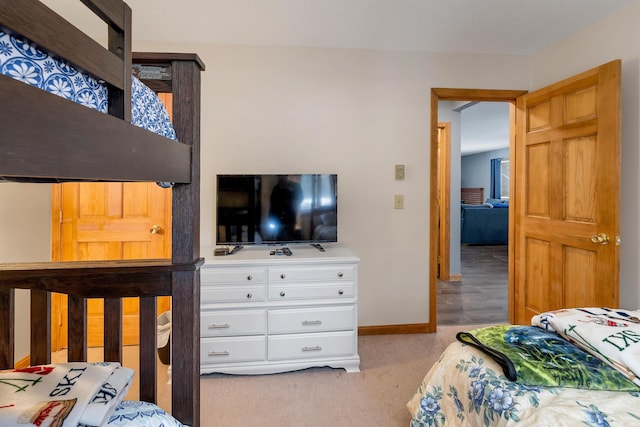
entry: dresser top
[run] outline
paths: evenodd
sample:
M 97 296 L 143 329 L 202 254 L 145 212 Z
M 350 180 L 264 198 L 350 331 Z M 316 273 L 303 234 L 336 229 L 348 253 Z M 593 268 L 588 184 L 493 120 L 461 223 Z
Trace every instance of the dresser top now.
M 323 243 L 322 246 L 325 250 L 321 251 L 309 244 L 267 245 L 246 246 L 231 255 L 221 256 L 214 256 L 213 251 L 205 256 L 205 260 L 204 269 L 208 266 L 256 264 L 273 265 L 277 265 L 281 263 L 294 264 L 339 263 L 343 262 L 356 263 L 360 260 L 351 249 L 344 245 L 337 243 Z M 290 256 L 285 255 L 280 252 L 285 247 L 290 249 L 292 253 Z

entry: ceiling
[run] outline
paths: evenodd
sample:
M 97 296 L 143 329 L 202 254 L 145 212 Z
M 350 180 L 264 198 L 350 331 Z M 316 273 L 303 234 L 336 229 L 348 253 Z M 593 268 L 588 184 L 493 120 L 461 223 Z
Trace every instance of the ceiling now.
M 230 44 L 271 45 L 449 52 L 531 55 L 583 28 L 632 0 L 183 0 L 127 0 L 134 12 L 134 29 L 139 24 L 141 12 L 148 17 L 142 24 L 145 37 L 169 41 L 199 41 Z
M 509 103 L 503 102 L 481 102 L 468 104 L 465 108 L 460 109 L 461 118 L 460 123 L 460 131 L 461 145 L 460 149 L 461 155 L 467 155 L 510 147 L 509 146 L 509 139 L 510 135 L 509 122 Z
M 294 46 L 493 54 L 531 55 L 585 27 L 626 4 L 637 0 L 182 0 L 125 0 L 133 10 L 134 39 L 161 41 L 283 46 Z M 80 27 L 88 15 L 78 7 L 77 0 L 42 0 Z

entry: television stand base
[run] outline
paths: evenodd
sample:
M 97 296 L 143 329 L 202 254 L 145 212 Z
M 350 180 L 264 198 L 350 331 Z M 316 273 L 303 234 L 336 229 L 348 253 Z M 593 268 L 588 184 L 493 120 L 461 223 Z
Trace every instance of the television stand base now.
M 325 248 L 319 243 L 313 243 L 310 245 L 314 247 L 321 252 L 325 252 Z

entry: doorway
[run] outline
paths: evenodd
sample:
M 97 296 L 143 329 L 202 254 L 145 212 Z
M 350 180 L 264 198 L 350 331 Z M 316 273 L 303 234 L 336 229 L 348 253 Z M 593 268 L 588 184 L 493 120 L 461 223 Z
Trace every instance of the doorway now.
M 511 174 L 508 242 L 508 290 L 509 322 L 513 324 L 528 322 L 532 316 L 547 311 L 570 307 L 619 306 L 620 218 L 621 65 L 621 60 L 615 60 L 531 92 L 452 89 L 432 89 L 431 106 L 430 192 L 431 200 L 437 200 L 437 145 L 438 101 L 443 100 L 501 101 L 510 103 L 510 146 Z M 438 225 L 438 203 L 430 203 L 430 258 L 429 275 L 430 297 L 430 331 L 435 332 L 437 319 L 436 284 Z
M 528 92 L 526 91 L 501 90 L 450 89 L 440 88 L 433 88 L 431 92 L 431 112 L 430 183 L 430 200 L 438 200 L 439 194 L 439 171 L 443 170 L 439 162 L 439 128 L 438 105 L 440 101 L 509 102 L 509 121 L 510 125 L 509 138 L 510 154 L 514 152 L 515 130 L 515 107 L 517 97 Z M 429 309 L 430 315 L 429 325 L 432 332 L 436 332 L 437 318 L 437 286 L 438 264 L 438 246 L 441 245 L 440 240 L 439 226 L 443 221 L 438 203 L 432 203 L 430 207 L 430 305 Z M 513 320 L 513 294 L 511 290 L 513 286 L 513 263 L 514 257 L 512 251 L 508 251 L 508 282 L 509 320 Z M 513 213 L 509 211 L 509 221 L 512 221 Z M 513 192 L 513 183 L 512 181 L 510 191 Z M 510 234 L 508 240 L 513 240 Z M 510 229 L 509 234 L 513 233 Z
M 440 156 L 439 161 L 440 181 L 450 181 L 450 186 L 442 185 L 440 192 L 440 237 L 439 272 L 437 284 L 437 298 L 438 324 L 443 325 L 463 325 L 497 323 L 506 323 L 508 319 L 508 280 L 507 247 L 509 196 L 509 103 L 497 102 L 440 101 L 438 111 Z M 443 122 L 447 125 L 450 138 L 442 134 Z

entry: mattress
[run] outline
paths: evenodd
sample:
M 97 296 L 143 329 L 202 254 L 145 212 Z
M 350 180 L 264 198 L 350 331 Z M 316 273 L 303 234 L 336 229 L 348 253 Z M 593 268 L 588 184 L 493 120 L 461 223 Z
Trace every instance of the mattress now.
M 636 391 L 607 391 L 560 387 L 546 387 L 525 385 L 506 379 L 501 366 L 483 352 L 465 344 L 454 342 L 447 348 L 425 376 L 416 392 L 407 405 L 412 417 L 410 426 L 516 426 L 520 427 L 535 426 L 623 426 L 640 425 L 640 393 Z
M 7 33 L 0 29 L 0 73 L 77 103 L 102 112 L 107 113 L 108 109 L 108 87 L 91 76 L 76 69 L 67 63 L 42 51 L 29 41 L 17 35 Z M 132 76 L 132 114 L 131 123 L 138 126 L 170 139 L 176 140 L 176 135 L 166 109 L 153 90 L 144 85 L 140 80 Z

